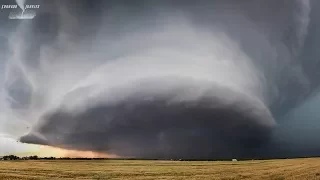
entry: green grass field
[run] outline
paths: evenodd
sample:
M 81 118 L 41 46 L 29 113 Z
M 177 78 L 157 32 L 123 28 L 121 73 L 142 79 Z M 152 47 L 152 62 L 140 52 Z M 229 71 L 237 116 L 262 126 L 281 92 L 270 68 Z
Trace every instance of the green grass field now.
M 136 180 L 153 180 L 157 179 L 161 180 L 178 179 L 183 180 L 187 179 L 198 180 L 211 180 L 220 179 L 224 180 L 253 179 L 257 180 L 262 179 L 281 180 L 285 179 L 308 180 L 320 180 L 320 158 L 312 158 L 308 159 L 297 159 L 279 160 L 257 161 L 249 161 L 227 162 L 212 161 L 208 162 L 202 161 L 195 161 L 191 162 L 183 161 L 152 161 L 122 160 L 105 160 L 79 161 L 75 160 L 29 161 L 0 161 L 0 180 L 31 180 L 35 179 L 39 180 L 66 179 L 113 179 L 121 180 L 125 179 Z

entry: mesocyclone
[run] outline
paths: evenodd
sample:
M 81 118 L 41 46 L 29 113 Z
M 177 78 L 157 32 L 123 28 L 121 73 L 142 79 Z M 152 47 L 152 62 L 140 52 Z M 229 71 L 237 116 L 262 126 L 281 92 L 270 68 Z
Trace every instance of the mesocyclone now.
M 127 1 L 59 1 L 50 4 L 50 8 L 42 10 L 32 22 L 19 24 L 11 40 L 13 55 L 9 57 L 6 82 L 6 91 L 9 98 L 8 105 L 16 116 L 25 116 L 32 129 L 27 135 L 21 137 L 21 142 L 48 145 L 68 149 L 111 153 L 121 156 L 148 158 L 229 158 L 234 157 L 245 158 L 274 156 L 281 132 L 282 116 L 304 101 L 317 84 L 309 75 L 302 59 L 310 18 L 312 3 L 306 0 L 285 1 L 273 0 L 182 1 L 141 1 Z

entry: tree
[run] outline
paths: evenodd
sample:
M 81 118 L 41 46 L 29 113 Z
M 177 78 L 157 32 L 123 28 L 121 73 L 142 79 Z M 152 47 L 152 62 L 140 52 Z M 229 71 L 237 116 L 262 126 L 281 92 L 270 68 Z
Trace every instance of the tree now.
M 38 158 L 38 156 L 36 155 L 32 156 L 29 156 L 29 159 L 32 160 L 37 160 Z
M 7 156 L 3 156 L 3 160 L 17 160 L 20 158 L 17 156 L 13 155 L 9 155 Z

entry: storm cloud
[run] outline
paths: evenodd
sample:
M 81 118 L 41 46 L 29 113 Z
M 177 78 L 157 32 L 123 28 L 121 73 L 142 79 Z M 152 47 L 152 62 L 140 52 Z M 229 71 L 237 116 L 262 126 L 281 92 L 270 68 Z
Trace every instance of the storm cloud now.
M 41 10 L 32 21 L 23 21 L 18 24 L 9 42 L 12 53 L 8 61 L 5 91 L 7 95 L 7 104 L 12 113 L 31 126 L 30 132 L 19 139 L 24 143 L 43 144 L 67 149 L 84 150 L 113 153 L 120 156 L 148 158 L 254 158 L 300 156 L 314 156 L 320 144 L 315 141 L 316 134 L 303 136 L 308 139 L 309 145 L 301 148 L 301 140 L 292 132 L 299 132 L 303 135 L 307 132 L 294 123 L 303 120 L 294 115 L 305 104 L 317 94 L 317 70 L 313 68 L 317 60 L 316 55 L 309 57 L 316 50 L 306 53 L 314 46 L 309 41 L 316 32 L 311 33 L 316 19 L 314 14 L 318 6 L 315 2 L 306 0 L 281 1 L 277 0 L 239 0 L 161 1 L 76 1 L 69 0 L 40 5 Z M 320 124 L 316 121 L 312 121 L 314 129 Z

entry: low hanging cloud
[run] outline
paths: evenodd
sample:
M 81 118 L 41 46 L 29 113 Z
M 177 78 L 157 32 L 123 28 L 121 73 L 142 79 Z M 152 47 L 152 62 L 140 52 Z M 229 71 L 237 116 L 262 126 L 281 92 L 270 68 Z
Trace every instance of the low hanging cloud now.
M 134 90 L 130 88 L 130 95 L 126 94 L 126 98 L 104 101 L 89 99 L 84 100 L 89 104 L 99 101 L 75 114 L 73 110 L 66 110 L 63 106 L 42 119 L 46 122 L 35 131 L 42 135 L 32 133 L 21 138 L 22 141 L 36 144 L 57 145 L 66 148 L 74 148 L 87 151 L 88 146 L 95 151 L 115 153 L 129 157 L 146 157 L 150 158 L 181 157 L 190 158 L 215 156 L 217 157 L 231 153 L 236 154 L 242 154 L 249 148 L 242 143 L 254 142 L 258 143 L 267 138 L 275 122 L 267 108 L 260 102 L 244 94 L 238 94 L 229 89 L 213 85 L 199 93 L 199 88 L 207 85 L 186 81 L 186 85 L 176 85 L 184 79 L 177 79 L 166 82 L 157 81 L 153 80 L 134 85 L 147 88 Z M 116 97 L 121 90 L 117 90 L 111 94 L 107 94 L 106 97 Z M 171 83 L 172 88 L 160 91 L 161 87 L 169 88 Z M 99 99 L 105 96 L 100 94 Z M 234 151 L 228 148 L 234 147 Z
M 148 158 L 238 158 L 311 155 L 318 145 L 310 146 L 302 151 L 296 147 L 296 137 L 288 137 L 288 132 L 283 124 L 290 124 L 290 120 L 282 117 L 295 107 L 299 106 L 310 94 L 314 93 L 318 83 L 306 67 L 302 60 L 310 17 L 311 7 L 317 9 L 307 0 L 283 1 L 270 0 L 246 1 L 227 0 L 229 1 L 137 1 L 133 2 L 125 1 L 58 1 L 43 9 L 32 22 L 23 22 L 18 25 L 11 39 L 13 55 L 9 57 L 6 80 L 7 104 L 16 117 L 23 117 L 31 127 L 31 131 L 20 138 L 21 142 L 47 145 L 68 149 L 111 153 L 121 156 Z M 286 149 L 287 144 L 293 151 Z

